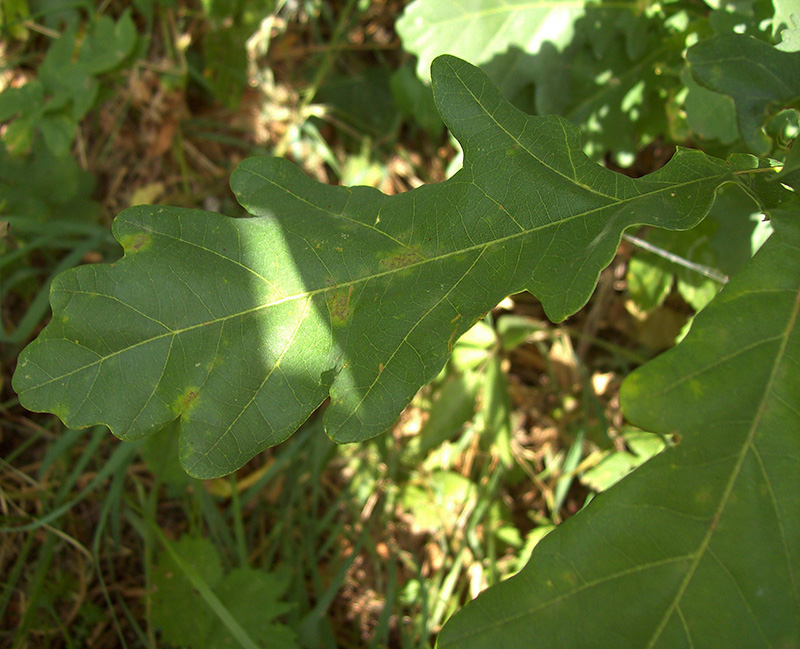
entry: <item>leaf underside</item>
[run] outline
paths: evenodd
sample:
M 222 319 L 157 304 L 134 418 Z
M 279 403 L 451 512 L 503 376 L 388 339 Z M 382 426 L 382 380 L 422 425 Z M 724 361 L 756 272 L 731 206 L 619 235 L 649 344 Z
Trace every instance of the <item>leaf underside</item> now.
M 627 418 L 647 430 L 675 435 L 680 443 L 646 463 L 538 544 L 529 563 L 519 575 L 490 589 L 454 616 L 439 636 L 439 648 L 473 649 L 496 647 L 501 640 L 506 649 L 538 647 L 639 647 L 673 649 L 781 647 L 800 648 L 800 368 L 800 208 L 796 201 L 792 209 L 773 212 L 774 235 L 698 317 L 684 342 L 633 373 L 622 385 L 621 400 Z
M 329 395 L 324 423 L 327 433 L 338 442 L 362 441 L 387 429 L 419 388 L 437 376 L 457 338 L 506 295 L 527 289 L 540 299 L 550 319 L 560 321 L 587 303 L 602 268 L 612 259 L 624 228 L 641 224 L 684 230 L 698 223 L 707 212 L 719 184 L 734 180 L 728 165 L 696 151 L 681 150 L 659 171 L 635 180 L 595 165 L 580 150 L 580 132 L 560 117 L 528 117 L 511 106 L 477 67 L 446 55 L 432 65 L 434 96 L 443 119 L 464 148 L 464 168 L 449 180 L 390 197 L 368 187 L 330 187 L 313 181 L 285 159 L 249 158 L 235 171 L 230 184 L 238 200 L 256 218 L 234 219 L 199 210 L 145 206 L 128 209 L 116 218 L 113 230 L 126 255 L 114 265 L 89 265 L 60 274 L 52 284 L 53 320 L 20 357 L 13 383 L 25 408 L 56 413 L 70 428 L 106 424 L 121 439 L 139 439 L 180 417 L 180 458 L 188 473 L 203 479 L 230 473 L 265 448 L 287 439 Z

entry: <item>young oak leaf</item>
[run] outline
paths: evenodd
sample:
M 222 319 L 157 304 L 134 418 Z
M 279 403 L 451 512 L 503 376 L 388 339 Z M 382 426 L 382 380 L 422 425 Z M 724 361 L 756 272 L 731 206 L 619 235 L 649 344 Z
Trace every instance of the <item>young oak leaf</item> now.
M 587 303 L 601 269 L 611 261 L 625 227 L 642 224 L 673 229 L 687 229 L 703 219 L 720 184 L 735 179 L 728 165 L 696 151 L 680 150 L 664 168 L 636 181 L 592 163 L 580 150 L 580 132 L 560 117 L 530 117 L 510 106 L 480 70 L 457 58 L 443 55 L 431 70 L 436 101 L 444 120 L 465 149 L 464 168 L 448 181 L 389 197 L 370 187 L 333 187 L 316 183 L 287 161 L 274 158 L 248 158 L 234 173 L 230 184 L 240 203 L 257 218 L 235 219 L 196 210 L 145 206 L 128 209 L 116 218 L 113 231 L 126 253 L 116 264 L 84 266 L 59 275 L 52 285 L 53 320 L 20 357 L 13 383 L 25 408 L 56 413 L 71 428 L 105 423 L 121 439 L 137 439 L 180 417 L 180 459 L 189 474 L 204 478 L 230 473 L 263 449 L 286 439 L 330 395 L 324 422 L 327 433 L 338 442 L 360 441 L 387 430 L 416 391 L 439 373 L 455 340 L 504 296 L 526 289 L 538 296 L 550 318 L 560 321 Z

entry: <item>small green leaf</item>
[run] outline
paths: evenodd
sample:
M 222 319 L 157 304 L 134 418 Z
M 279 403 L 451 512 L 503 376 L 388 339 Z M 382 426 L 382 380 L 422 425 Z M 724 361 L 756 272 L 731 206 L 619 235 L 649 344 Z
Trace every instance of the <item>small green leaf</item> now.
M 474 482 L 458 473 L 451 471 L 439 470 L 424 478 L 420 484 L 407 484 L 401 492 L 400 503 L 404 509 L 410 512 L 415 530 L 435 532 L 444 529 L 452 532 L 465 511 L 470 512 L 476 506 L 478 487 Z
M 639 252 L 629 261 L 626 277 L 628 295 L 637 309 L 643 313 L 647 313 L 661 306 L 671 291 L 674 280 L 671 265 L 667 260 L 650 253 Z
M 437 392 L 436 398 L 428 412 L 428 417 L 418 435 L 410 440 L 402 455 L 402 462 L 409 467 L 415 467 L 422 462 L 430 451 L 456 435 L 474 415 L 477 389 L 475 377 L 460 375 L 446 381 Z
M 19 114 L 30 114 L 39 110 L 44 100 L 44 92 L 41 83 L 37 80 L 33 80 L 19 87 L 9 87 L 0 92 L 0 121 L 6 121 Z
M 23 216 L 27 219 L 42 221 L 55 218 L 71 221 L 93 222 L 100 216 L 100 205 L 90 199 L 95 187 L 95 178 L 79 166 L 72 156 L 60 157 L 55 155 L 46 147 L 41 139 L 37 138 L 33 143 L 30 155 L 19 157 L 10 155 L 0 144 L 0 202 L 4 214 Z
M 62 113 L 46 113 L 39 121 L 38 125 L 44 141 L 47 146 L 56 156 L 65 157 L 69 155 L 72 142 L 74 139 L 77 129 L 77 124 L 68 116 Z
M 96 18 L 82 47 L 78 59 L 78 65 L 91 75 L 98 75 L 113 70 L 132 54 L 137 40 L 136 27 L 132 19 L 130 9 L 126 9 L 116 23 L 108 16 L 100 16 Z
M 226 575 L 216 589 L 215 593 L 241 627 L 258 645 L 272 649 L 299 649 L 296 633 L 286 625 L 275 622 L 275 618 L 291 610 L 296 605 L 279 601 L 288 586 L 288 580 L 280 578 L 277 574 L 250 568 L 239 568 Z M 211 649 L 226 647 L 235 647 L 239 644 L 223 623 L 216 621 L 208 635 L 204 638 L 205 646 Z
M 584 472 L 581 477 L 581 482 L 590 488 L 598 492 L 605 491 L 615 484 L 631 471 L 664 449 L 665 443 L 663 436 L 635 429 L 627 429 L 622 434 L 622 438 L 629 450 L 621 450 L 607 451 L 600 461 L 594 466 Z
M 514 463 L 511 448 L 512 429 L 511 416 L 511 400 L 509 392 L 507 376 L 502 368 L 501 358 L 493 353 L 488 362 L 483 379 L 479 413 L 482 417 L 483 428 L 482 439 L 482 446 L 487 449 L 497 449 L 501 462 L 506 468 L 510 468 Z

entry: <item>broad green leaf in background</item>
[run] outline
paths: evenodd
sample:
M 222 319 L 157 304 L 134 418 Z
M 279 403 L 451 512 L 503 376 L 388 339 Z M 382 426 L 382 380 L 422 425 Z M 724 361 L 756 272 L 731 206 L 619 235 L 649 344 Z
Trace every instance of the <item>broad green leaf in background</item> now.
M 0 25 L 4 25 L 4 27 L 13 38 L 21 40 L 25 40 L 28 35 L 28 31 L 23 22 L 29 19 L 30 13 L 27 0 L 2 0 L 0 3 Z
M 602 451 L 601 459 L 594 466 L 583 472 L 580 478 L 581 482 L 589 488 L 598 493 L 608 489 L 637 467 L 664 449 L 667 441 L 660 435 L 639 430 L 631 427 L 622 431 L 621 437 L 625 444 L 626 448 L 621 450 L 613 449 Z
M 680 89 L 679 78 L 676 72 L 683 65 L 681 53 L 685 36 L 672 28 L 659 16 L 644 16 L 634 4 L 625 6 L 607 5 L 586 5 L 585 14 L 574 22 L 574 38 L 562 52 L 547 42 L 535 57 L 535 112 L 542 114 L 554 113 L 565 117 L 582 130 L 585 152 L 596 160 L 609 153 L 627 158 L 626 166 L 641 148 L 659 136 L 669 136 L 668 110 L 672 99 Z
M 447 381 L 437 390 L 438 396 L 428 410 L 428 416 L 418 435 L 411 439 L 402 454 L 402 462 L 407 466 L 414 468 L 425 459 L 428 453 L 456 435 L 475 414 L 475 408 L 478 389 L 477 380 L 474 376 L 458 375 Z
M 583 647 L 715 648 L 800 647 L 800 354 L 800 206 L 796 200 L 791 209 L 773 211 L 774 235 L 698 317 L 683 343 L 632 374 L 622 386 L 621 398 L 627 418 L 647 430 L 673 435 L 677 443 L 592 500 L 584 510 L 549 534 L 535 549 L 530 562 L 519 575 L 488 590 L 451 619 L 439 636 L 439 646 L 471 649 L 494 647 Z
M 560 117 L 527 117 L 508 104 L 480 70 L 454 57 L 440 57 L 433 67 L 433 89 L 443 119 L 464 147 L 465 167 L 449 180 L 390 197 L 368 187 L 330 187 L 313 181 L 285 159 L 253 158 L 243 162 L 230 181 L 240 203 L 258 219 L 235 219 L 196 210 L 143 206 L 123 211 L 113 225 L 126 257 L 113 265 L 83 266 L 55 279 L 50 299 L 55 317 L 41 335 L 20 356 L 13 384 L 25 408 L 58 414 L 71 428 L 103 423 L 122 439 L 139 439 L 180 417 L 180 454 L 185 469 L 196 477 L 220 476 L 237 469 L 263 448 L 284 441 L 330 395 L 324 421 L 328 436 L 339 442 L 360 441 L 387 430 L 420 387 L 437 376 L 459 336 L 506 295 L 527 289 L 539 298 L 551 320 L 560 321 L 586 304 L 602 268 L 612 259 L 625 227 L 641 224 L 686 230 L 705 216 L 720 183 L 736 181 L 731 167 L 700 152 L 681 149 L 662 170 L 635 180 L 594 164 L 580 150 L 580 132 Z
M 411 521 L 412 529 L 417 533 L 425 531 L 434 533 L 443 529 L 449 534 L 453 533 L 462 517 L 476 506 L 478 498 L 478 486 L 468 478 L 456 472 L 445 470 L 438 470 L 425 478 L 423 484 L 410 483 L 404 486 L 400 495 L 400 504 L 402 508 L 412 514 Z
M 760 155 L 769 154 L 773 144 L 763 128 L 768 118 L 785 108 L 800 108 L 800 53 L 781 51 L 754 37 L 740 34 L 728 34 L 699 42 L 687 51 L 691 72 L 696 81 L 704 87 L 732 98 L 736 107 L 737 121 L 742 139 L 752 151 Z
M 739 132 L 737 126 L 735 105 L 730 97 L 707 89 L 696 82 L 687 68 L 681 72 L 681 79 L 687 90 L 684 101 L 687 123 L 692 130 L 706 140 L 717 140 L 724 144 L 731 144 L 739 139 Z
M 716 34 L 747 34 L 766 41 L 770 39 L 780 19 L 778 15 L 779 11 L 778 5 L 781 0 L 736 0 L 730 1 L 722 0 L 704 1 L 714 9 L 707 17 L 708 22 Z M 791 3 L 797 0 L 787 0 Z
M 409 5 L 396 27 L 406 50 L 417 55 L 419 77 L 426 80 L 429 63 L 437 54 L 452 53 L 482 68 L 516 106 L 529 113 L 563 115 L 582 130 L 585 153 L 598 160 L 608 153 L 627 158 L 626 165 L 639 148 L 670 129 L 667 112 L 671 99 L 680 88 L 678 75 L 669 71 L 681 69 L 685 37 L 677 23 L 669 23 L 657 12 L 648 15 L 639 4 L 551 1 L 540 2 L 500 2 L 496 0 L 454 0 L 446 3 L 418 0 Z
M 197 53 L 191 53 L 198 57 L 191 62 L 202 69 L 202 76 L 199 80 L 208 90 L 213 97 L 223 101 L 231 108 L 236 108 L 241 100 L 243 90 L 248 84 L 248 50 L 241 45 L 246 42 L 259 31 L 262 21 L 276 9 L 274 0 L 250 0 L 246 2 L 231 2 L 227 0 L 201 0 L 203 12 L 209 19 L 209 28 L 202 38 L 202 57 Z
M 789 23 L 781 27 L 777 19 L 774 24 L 778 25 L 779 29 L 778 35 L 780 42 L 775 46 L 780 50 L 790 52 L 795 52 L 800 51 L 800 4 L 795 3 L 794 8 L 799 13 L 792 13 L 789 19 Z
M 406 6 L 402 17 L 396 22 L 396 29 L 403 42 L 404 50 L 417 56 L 417 73 L 420 78 L 427 79 L 432 62 L 440 54 L 451 54 L 477 65 L 483 64 L 513 47 L 528 53 L 536 53 L 545 40 L 559 47 L 567 46 L 572 37 L 572 24 L 584 11 L 584 2 L 569 0 L 541 0 L 535 3 L 528 0 L 416 0 Z

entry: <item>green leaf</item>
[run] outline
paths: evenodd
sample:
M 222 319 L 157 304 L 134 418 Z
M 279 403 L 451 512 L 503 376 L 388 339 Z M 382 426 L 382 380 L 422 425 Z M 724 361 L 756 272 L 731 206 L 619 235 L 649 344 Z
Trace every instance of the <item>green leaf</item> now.
M 213 615 L 180 566 L 166 551 L 160 556 L 152 578 L 154 590 L 152 597 L 152 623 L 161 630 L 163 641 L 180 646 L 192 646 L 196 643 L 202 643 L 213 626 Z M 217 552 L 212 543 L 207 539 L 184 536 L 177 541 L 166 541 L 172 544 L 172 549 L 210 589 L 216 588 L 223 579 L 223 568 Z M 198 615 L 199 610 L 205 613 Z
M 608 152 L 631 157 L 642 146 L 670 129 L 667 117 L 670 99 L 680 88 L 679 80 L 669 69 L 681 67 L 685 35 L 671 36 L 675 27 L 666 27 L 660 15 L 645 15 L 640 5 L 584 2 L 576 4 L 555 0 L 538 3 L 485 0 L 466 2 L 438 2 L 418 0 L 410 5 L 396 26 L 407 50 L 418 55 L 418 75 L 424 79 L 430 62 L 437 54 L 453 53 L 481 67 L 516 106 L 530 113 L 562 115 L 581 128 L 585 152 L 598 161 Z
M 483 431 L 481 442 L 483 447 L 489 449 L 497 449 L 501 462 L 507 469 L 514 465 L 511 443 L 512 437 L 511 409 L 512 410 L 507 377 L 502 368 L 501 358 L 494 353 L 488 361 L 482 384 L 479 413 L 482 417 Z
M 772 142 L 762 128 L 769 117 L 789 106 L 800 106 L 800 53 L 781 51 L 754 37 L 738 34 L 728 34 L 699 42 L 688 50 L 687 57 L 690 64 L 690 70 L 696 81 L 704 87 L 732 98 L 735 103 L 739 130 L 744 141 L 753 152 L 764 156 L 771 151 Z
M 158 477 L 159 481 L 167 486 L 168 492 L 175 495 L 184 493 L 189 486 L 197 483 L 183 469 L 179 462 L 178 447 L 177 422 L 172 422 L 156 433 L 150 436 L 143 445 L 140 452 L 143 460 L 152 474 Z
M 600 492 L 608 489 L 637 467 L 664 449 L 665 441 L 662 436 L 632 428 L 623 431 L 621 436 L 629 450 L 611 450 L 605 451 L 601 460 L 595 465 L 583 473 L 581 477 L 581 482 L 594 491 Z
M 59 157 L 69 157 L 71 144 L 75 137 L 77 130 L 77 124 L 68 116 L 62 113 L 48 113 L 43 115 L 38 124 L 43 139 L 49 150 Z
M 442 529 L 452 532 L 465 511 L 471 511 L 475 507 L 478 495 L 478 487 L 473 481 L 453 471 L 439 470 L 424 478 L 422 484 L 409 484 L 404 487 L 400 496 L 400 505 L 412 515 L 411 519 L 414 530 L 418 532 L 427 531 L 434 532 Z
M 774 8 L 774 14 L 772 24 L 773 36 L 783 36 L 783 30 L 796 28 L 798 22 L 794 18 L 800 19 L 800 5 L 798 5 L 797 0 L 772 0 Z
M 231 179 L 238 201 L 258 219 L 235 219 L 197 210 L 144 206 L 127 209 L 114 222 L 114 235 L 126 251 L 124 259 L 112 265 L 84 266 L 56 277 L 51 294 L 54 318 L 37 340 L 21 353 L 13 383 L 25 408 L 56 413 L 72 428 L 104 423 L 121 439 L 139 439 L 180 416 L 182 464 L 195 477 L 219 476 L 237 469 L 262 449 L 285 440 L 330 395 L 324 421 L 327 434 L 338 443 L 363 440 L 387 430 L 419 388 L 438 375 L 458 337 L 506 295 L 528 289 L 540 299 L 549 318 L 560 321 L 586 304 L 602 268 L 612 259 L 625 227 L 641 224 L 684 229 L 694 225 L 706 214 L 719 184 L 735 180 L 726 164 L 696 151 L 680 150 L 666 167 L 635 180 L 594 164 L 581 152 L 579 131 L 559 117 L 527 117 L 508 104 L 480 70 L 454 57 L 440 57 L 432 70 L 434 93 L 443 118 L 465 149 L 464 168 L 447 181 L 389 197 L 369 187 L 329 187 L 313 181 L 285 159 L 253 158 L 242 163 Z
M 800 147 L 795 140 L 785 159 L 784 165 L 781 171 L 774 179 L 779 181 L 784 184 L 793 188 L 795 192 L 800 193 Z
M 35 79 L 19 87 L 6 87 L 0 94 L 0 121 L 6 121 L 19 114 L 29 114 L 38 111 L 44 99 L 44 92 L 40 82 Z
M 548 44 L 538 53 L 535 79 L 536 113 L 554 113 L 564 116 L 580 128 L 583 134 L 584 149 L 590 156 L 599 159 L 608 152 L 632 157 L 645 144 L 669 131 L 666 109 L 672 95 L 679 91 L 679 79 L 669 71 L 681 67 L 684 35 L 672 36 L 658 17 L 648 18 L 637 13 L 635 4 L 616 8 L 612 5 L 586 6 L 586 13 L 574 23 L 575 36 L 569 46 L 561 53 Z
M 60 157 L 53 154 L 38 137 L 33 143 L 30 155 L 19 157 L 10 155 L 0 144 L 0 211 L 5 214 L 24 217 L 31 220 L 57 219 L 94 221 L 100 216 L 100 205 L 90 199 L 95 187 L 95 179 L 90 173 L 81 168 L 72 156 Z
M 116 23 L 108 16 L 100 16 L 96 18 L 84 43 L 78 58 L 78 65 L 91 75 L 96 75 L 111 71 L 122 63 L 133 52 L 137 40 L 136 27 L 131 17 L 131 9 L 126 9 Z
M 712 208 L 702 223 L 688 231 L 678 232 L 655 230 L 647 234 L 648 243 L 687 261 L 716 271 L 718 275 L 729 276 L 738 271 L 752 256 L 751 240 L 763 217 L 761 209 L 740 185 L 727 185 L 719 190 Z M 705 276 L 700 269 L 690 269 L 648 252 L 637 251 L 629 264 L 627 278 L 629 296 L 639 311 L 647 312 L 662 304 L 669 293 L 676 277 L 680 294 L 695 311 L 701 310 L 715 295 L 721 286 L 720 280 Z M 763 180 L 763 173 L 759 184 L 766 185 L 766 191 L 758 187 L 749 186 L 754 194 L 768 204 L 780 198 L 786 200 L 792 196 L 790 192 L 782 191 L 773 197 L 772 192 L 779 184 Z M 780 178 L 780 174 L 769 174 L 766 179 L 773 181 Z
M 355 74 L 330 75 L 315 97 L 316 102 L 326 104 L 335 116 L 356 131 L 374 137 L 385 137 L 395 129 L 400 120 L 390 86 L 390 76 L 385 68 L 378 66 L 367 67 Z
M 800 492 L 797 488 L 800 463 L 800 210 L 796 201 L 791 211 L 773 212 L 775 234 L 695 321 L 683 343 L 632 374 L 623 385 L 621 395 L 625 414 L 636 424 L 650 431 L 673 434 L 677 443 L 592 500 L 583 511 L 550 533 L 534 550 L 531 561 L 518 576 L 491 589 L 452 618 L 438 638 L 440 648 L 519 647 L 642 647 L 675 649 L 685 647 L 796 647 L 800 633 Z
M 435 104 L 431 88 L 419 80 L 410 65 L 405 65 L 394 72 L 390 79 L 390 88 L 396 104 L 402 115 L 413 120 L 434 139 L 440 138 L 444 126 Z
M 415 0 L 406 7 L 403 16 L 396 22 L 396 29 L 403 42 L 404 50 L 418 57 L 417 75 L 426 80 L 434 57 L 445 53 L 457 56 L 477 65 L 489 62 L 493 57 L 504 53 L 512 46 L 534 54 L 545 41 L 560 47 L 566 46 L 572 38 L 572 24 L 583 12 L 583 3 L 564 0 L 543 0 L 533 3 L 528 0 Z
M 152 622 L 160 630 L 162 639 L 171 645 L 193 649 L 212 649 L 243 646 L 229 628 L 231 619 L 253 642 L 278 649 L 297 649 L 294 631 L 273 620 L 290 610 L 294 606 L 280 601 L 289 582 L 278 574 L 250 568 L 237 568 L 225 576 L 218 552 L 208 539 L 183 536 L 178 541 L 162 540 L 170 546 L 168 551 L 162 552 L 153 573 Z M 214 609 L 197 589 L 199 583 L 212 594 L 218 609 Z M 230 616 L 228 623 L 218 615 L 224 611 L 223 616 Z
M 779 35 L 780 37 L 780 43 L 776 45 L 777 49 L 784 51 L 795 52 L 800 51 L 800 15 L 792 14 L 789 19 L 791 24 L 781 28 Z M 800 6 L 796 6 L 796 10 L 800 11 Z
M 49 49 L 38 71 L 41 84 L 51 96 L 45 109 L 52 112 L 60 111 L 70 104 L 72 118 L 77 121 L 83 118 L 93 106 L 99 91 L 99 83 L 73 55 L 76 48 L 77 29 L 69 29 Z
M 418 435 L 411 439 L 403 452 L 402 461 L 406 466 L 416 467 L 423 461 L 429 452 L 457 434 L 474 415 L 477 389 L 475 378 L 461 375 L 446 381 L 438 391 L 436 399 L 428 411 L 428 417 Z
M 662 305 L 671 291 L 674 281 L 674 277 L 670 263 L 664 259 L 651 253 L 639 252 L 629 261 L 626 277 L 628 296 L 638 311 L 647 313 Z
M 248 635 L 261 646 L 273 649 L 299 649 L 294 631 L 283 624 L 277 623 L 273 619 L 295 608 L 293 604 L 279 601 L 286 589 L 289 581 L 275 574 L 249 568 L 238 568 L 226 576 L 216 589 L 215 593 Z M 224 647 L 234 647 L 239 644 L 229 630 L 220 622 L 215 622 L 208 636 L 204 639 L 206 648 L 213 649 Z
M 707 89 L 695 82 L 687 67 L 681 74 L 681 79 L 687 89 L 684 105 L 688 124 L 691 129 L 703 138 L 718 140 L 724 144 L 730 144 L 739 139 L 735 105 L 730 97 Z

